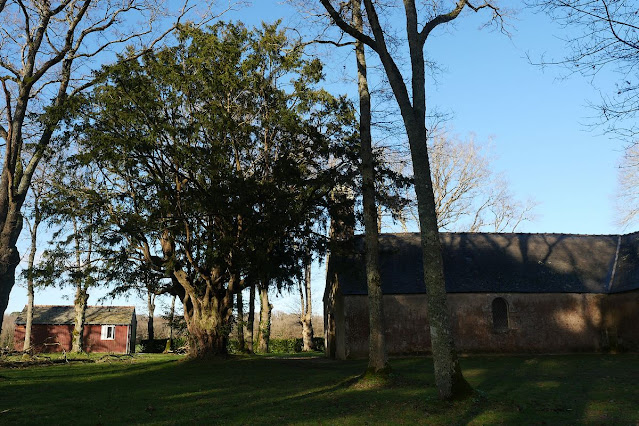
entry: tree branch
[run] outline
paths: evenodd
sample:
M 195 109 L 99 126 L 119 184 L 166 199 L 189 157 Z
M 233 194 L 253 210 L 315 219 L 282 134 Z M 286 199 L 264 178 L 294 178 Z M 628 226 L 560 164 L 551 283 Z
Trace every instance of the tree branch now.
M 459 0 L 454 9 L 449 12 L 445 14 L 441 14 L 426 23 L 420 33 L 420 40 L 423 46 L 427 38 L 434 28 L 441 24 L 449 22 L 455 19 L 461 12 L 466 5 L 472 8 L 472 7 L 467 0 Z
M 350 35 L 354 38 L 366 44 L 372 49 L 377 52 L 378 50 L 378 46 L 375 40 L 363 33 L 359 31 L 349 24 L 343 19 L 338 11 L 334 8 L 329 0 L 320 0 L 322 4 L 328 12 L 330 17 L 341 30 Z
M 606 20 L 613 35 L 618 41 L 632 48 L 632 49 L 639 50 L 639 45 L 635 44 L 623 39 L 619 36 L 614 28 L 613 24 L 613 20 L 610 14 L 608 6 L 605 0 L 602 0 L 602 4 L 603 4 L 606 12 L 606 16 L 607 16 Z M 625 25 L 632 27 L 631 28 L 639 30 L 639 28 L 628 24 Z

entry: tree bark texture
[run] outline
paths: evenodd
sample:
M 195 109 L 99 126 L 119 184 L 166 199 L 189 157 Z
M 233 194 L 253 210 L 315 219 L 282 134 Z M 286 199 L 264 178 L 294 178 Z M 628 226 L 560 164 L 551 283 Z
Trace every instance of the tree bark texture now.
M 154 320 L 155 300 L 155 296 L 150 289 L 147 289 L 147 300 L 148 318 L 147 322 L 148 340 L 154 340 Z
M 232 286 L 218 291 L 206 291 L 203 295 L 197 293 L 188 276 L 183 270 L 174 271 L 174 277 L 179 281 L 184 292 L 182 299 L 184 310 L 184 316 L 189 334 L 189 358 L 204 358 L 212 356 L 226 355 L 228 351 L 227 345 L 231 327 L 233 308 L 233 299 Z M 208 288 L 213 288 L 212 283 L 208 283 Z
M 27 312 L 27 318 L 26 323 L 24 344 L 23 349 L 25 352 L 31 350 L 31 339 L 33 319 L 34 295 L 33 267 L 37 250 L 37 233 L 39 225 L 42 219 L 42 216 L 36 199 L 34 206 L 34 223 L 30 230 L 31 232 L 31 245 L 28 262 L 27 291 L 28 295 Z
M 176 297 L 177 296 L 173 295 L 171 305 L 169 317 L 170 321 L 169 325 L 170 329 L 170 334 L 169 338 L 170 348 L 174 347 L 173 346 L 174 331 L 175 309 L 175 305 Z
M 305 266 L 305 270 L 304 289 L 300 288 L 301 300 L 302 304 L 301 307 L 302 311 L 301 313 L 302 331 L 303 351 L 307 352 L 314 350 L 314 342 L 313 344 L 314 332 L 312 322 L 312 312 L 311 289 L 311 262 L 309 261 Z
M 27 284 L 28 299 L 27 308 L 27 318 L 26 322 L 24 342 L 23 351 L 26 352 L 31 350 L 31 339 L 33 320 L 34 296 L 34 290 L 33 281 L 31 278 Z
M 250 354 L 254 352 L 254 329 L 255 307 L 255 295 L 256 289 L 255 284 L 251 284 L 250 288 L 249 297 L 249 310 L 247 322 L 247 350 Z
M 381 278 L 379 268 L 378 217 L 375 196 L 375 173 L 373 159 L 371 127 L 371 104 L 367 78 L 367 68 L 364 43 L 358 40 L 356 44 L 356 53 L 358 80 L 358 89 L 360 105 L 360 132 L 361 144 L 360 149 L 362 181 L 363 211 L 365 230 L 365 250 L 369 316 L 369 356 L 368 371 L 375 373 L 384 371 L 388 369 L 388 359 L 384 333 L 385 327 Z M 361 0 L 353 0 L 353 25 L 357 30 L 362 31 L 363 27 L 361 8 Z
M 268 353 L 269 351 L 271 320 L 271 314 L 273 306 L 269 301 L 268 288 L 268 281 L 261 283 L 259 287 L 260 301 L 260 315 L 258 339 L 258 352 L 263 353 Z
M 336 275 L 333 267 L 330 262 L 330 258 L 331 254 L 329 253 L 326 260 L 326 279 L 324 297 L 324 328 L 325 350 L 325 355 L 330 359 L 336 359 L 337 354 L 336 349 L 336 332 L 335 309 L 337 289 L 338 284 Z
M 9 200 L 5 200 L 4 203 L 0 199 L 0 211 L 4 208 L 9 208 L 4 223 L 0 222 L 1 229 L 0 234 L 0 330 L 3 325 L 4 313 L 8 305 L 9 296 L 15 283 L 15 276 L 16 268 L 20 261 L 20 256 L 16 244 L 20 233 L 22 229 L 22 216 L 19 212 L 19 207 L 14 203 L 9 204 Z
M 236 320 L 238 343 L 238 350 L 241 352 L 246 352 L 246 344 L 244 336 L 244 327 L 245 323 L 244 318 L 244 313 L 243 298 L 242 291 L 239 291 L 236 296 L 237 314 L 237 322 Z
M 83 340 L 83 335 L 86 312 L 89 295 L 87 291 L 80 282 L 78 283 L 76 289 L 76 295 L 74 303 L 75 317 L 72 347 L 71 352 L 76 353 L 80 353 L 84 351 Z
M 406 23 L 406 31 L 410 56 L 411 74 L 411 89 L 410 94 L 404 82 L 403 76 L 387 47 L 384 33 L 373 0 L 363 0 L 372 36 L 365 35 L 353 26 L 348 24 L 334 8 L 329 0 L 320 0 L 338 26 L 348 34 L 371 47 L 379 56 L 399 107 L 405 126 L 410 146 L 421 233 L 421 243 L 423 254 L 424 279 L 428 295 L 429 319 L 435 378 L 440 398 L 449 399 L 466 396 L 472 391 L 461 372 L 453 341 L 447 304 L 441 251 L 427 148 L 427 134 L 425 125 L 426 111 L 424 44 L 431 31 L 438 25 L 454 20 L 468 3 L 464 0 L 460 0 L 449 14 L 437 16 L 423 25 L 423 29 L 419 31 L 416 5 L 414 0 L 404 0 Z

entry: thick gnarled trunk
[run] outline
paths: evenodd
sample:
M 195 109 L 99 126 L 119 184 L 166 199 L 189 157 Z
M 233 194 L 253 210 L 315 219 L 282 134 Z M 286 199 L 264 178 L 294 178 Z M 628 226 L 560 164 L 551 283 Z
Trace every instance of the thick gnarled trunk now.
M 189 333 L 189 358 L 203 358 L 228 354 L 228 341 L 231 328 L 233 305 L 233 296 L 232 289 L 221 289 L 212 292 L 214 279 L 208 282 L 207 289 L 204 294 L 197 294 L 187 275 L 184 271 L 176 271 L 174 275 L 184 290 L 182 298 L 185 319 Z
M 185 307 L 185 318 L 189 334 L 189 357 L 194 358 L 203 358 L 228 354 L 228 350 L 227 346 L 229 337 L 231 317 L 228 312 L 231 307 L 230 303 L 227 307 L 220 306 L 220 309 L 187 309 L 188 301 Z
M 224 325 L 224 319 L 217 313 L 212 312 L 208 315 L 201 315 L 196 318 L 191 317 L 187 322 L 187 326 L 189 333 L 189 357 L 194 358 L 204 358 L 214 356 L 226 355 L 228 352 L 227 346 L 228 342 L 228 322 Z

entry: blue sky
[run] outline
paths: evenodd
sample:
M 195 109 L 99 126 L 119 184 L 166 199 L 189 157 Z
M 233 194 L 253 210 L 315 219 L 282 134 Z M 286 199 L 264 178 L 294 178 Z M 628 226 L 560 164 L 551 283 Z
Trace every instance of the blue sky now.
M 562 69 L 554 67 L 541 68 L 530 64 L 526 55 L 537 61 L 543 54 L 557 59 L 566 53 L 561 38 L 569 35 L 545 15 L 522 10 L 510 21 L 512 37 L 508 38 L 497 31 L 479 28 L 485 20 L 485 14 L 466 14 L 452 26 L 438 28 L 427 41 L 426 52 L 442 69 L 435 82 L 430 78 L 427 83 L 428 105 L 453 114 L 448 126 L 462 138 L 473 131 L 481 142 L 493 137 L 492 146 L 497 158 L 494 169 L 505 174 L 514 193 L 522 200 L 532 196 L 539 204 L 536 209 L 537 219 L 522 226 L 519 231 L 591 234 L 609 234 L 623 231 L 615 223 L 614 195 L 616 189 L 617 167 L 623 144 L 602 134 L 602 130 L 588 128 L 595 112 L 586 105 L 600 100 L 599 88 L 612 87 L 616 76 L 610 72 L 600 73 L 594 87 L 589 80 L 578 75 L 566 76 Z M 226 20 L 242 20 L 248 25 L 258 25 L 262 20 L 270 22 L 283 17 L 283 24 L 305 31 L 303 20 L 289 7 L 276 0 L 256 0 L 253 5 L 224 16 Z M 342 82 L 343 73 L 351 70 L 354 59 L 343 50 L 339 54 L 323 57 L 330 64 L 325 69 L 333 91 L 353 94 L 355 88 Z M 324 266 L 314 268 L 314 312 L 321 313 Z M 12 293 L 7 312 L 20 310 L 26 302 L 26 290 L 16 287 Z M 60 290 L 50 290 L 38 296 L 38 304 L 72 303 L 72 298 L 63 301 Z M 297 295 L 274 299 L 275 309 L 289 311 L 295 309 L 299 300 Z M 116 300 L 113 304 L 135 304 L 140 312 L 145 312 L 144 301 L 132 298 L 128 301 Z M 92 296 L 90 303 L 95 305 L 97 297 Z M 72 294 L 70 287 L 64 291 Z
M 521 226 L 520 231 L 592 234 L 606 234 L 624 231 L 615 224 L 614 196 L 616 191 L 617 165 L 624 144 L 603 134 L 602 128 L 591 128 L 596 112 L 587 105 L 600 100 L 600 90 L 612 87 L 617 76 L 608 70 L 600 73 L 594 82 L 579 75 L 567 76 L 564 68 L 549 66 L 543 68 L 530 64 L 527 54 L 533 61 L 561 57 L 567 53 L 562 39 L 571 35 L 544 14 L 520 8 L 509 20 L 511 38 L 489 28 L 480 28 L 486 21 L 486 13 L 468 13 L 457 20 L 453 26 L 439 26 L 426 43 L 426 54 L 442 68 L 435 80 L 427 80 L 428 108 L 436 108 L 454 115 L 447 125 L 462 138 L 473 132 L 479 141 L 493 140 L 491 144 L 496 155 L 495 168 L 507 177 L 515 194 L 522 199 L 532 197 L 539 202 L 536 221 Z M 249 25 L 282 18 L 284 26 L 292 26 L 303 32 L 300 16 L 282 2 L 273 0 L 258 0 L 251 7 L 229 15 L 233 19 L 240 18 Z M 329 59 L 326 69 L 328 81 L 336 81 L 343 67 L 351 67 L 353 59 L 341 53 Z M 354 89 L 343 84 L 334 84 L 334 90 L 353 94 Z

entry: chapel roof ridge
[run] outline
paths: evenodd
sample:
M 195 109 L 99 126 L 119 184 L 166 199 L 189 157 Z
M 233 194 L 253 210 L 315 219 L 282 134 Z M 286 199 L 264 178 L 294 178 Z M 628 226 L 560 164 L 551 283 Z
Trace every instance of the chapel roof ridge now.
M 457 235 L 529 235 L 533 236 L 537 235 L 552 236 L 568 236 L 613 237 L 622 237 L 634 235 L 639 235 L 639 231 L 628 233 L 573 233 L 551 232 L 500 232 L 478 231 L 439 231 L 440 234 Z M 380 236 L 387 235 L 394 235 L 398 236 L 407 235 L 419 235 L 420 231 L 416 231 L 412 232 L 383 232 L 379 233 Z M 362 233 L 360 234 L 356 234 L 355 237 L 362 237 L 366 234 Z

